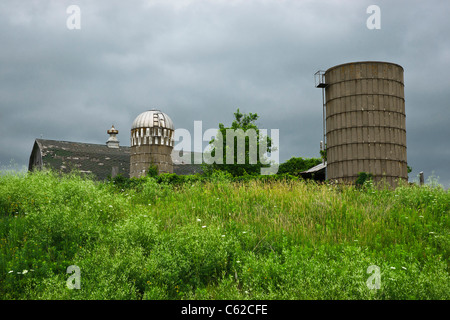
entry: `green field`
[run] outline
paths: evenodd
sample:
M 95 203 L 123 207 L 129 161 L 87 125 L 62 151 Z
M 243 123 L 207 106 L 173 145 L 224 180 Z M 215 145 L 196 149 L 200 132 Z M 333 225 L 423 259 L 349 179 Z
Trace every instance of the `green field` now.
M 401 186 L 394 190 L 373 188 L 370 184 L 360 189 L 350 186 L 336 186 L 292 179 L 233 181 L 219 173 L 206 180 L 185 178 L 183 183 L 163 183 L 147 177 L 131 185 L 112 183 L 99 183 L 75 174 L 61 177 L 51 172 L 37 172 L 33 174 L 2 174 L 0 178 L 0 299 L 450 299 L 449 259 L 450 255 L 449 192 L 438 186 Z M 69 289 L 67 268 L 74 264 L 80 268 L 80 289 Z M 373 274 L 366 272 L 372 265 L 379 266 L 379 289 L 369 289 L 367 281 Z

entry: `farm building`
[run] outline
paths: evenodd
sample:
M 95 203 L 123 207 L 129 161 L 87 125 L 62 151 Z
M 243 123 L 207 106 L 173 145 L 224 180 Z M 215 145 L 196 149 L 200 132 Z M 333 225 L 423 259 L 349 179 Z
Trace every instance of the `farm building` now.
M 113 176 L 120 174 L 125 177 L 130 177 L 130 147 L 124 146 L 117 148 L 108 148 L 107 145 L 40 139 L 36 139 L 32 151 L 29 162 L 29 170 L 41 169 L 46 166 L 58 172 L 68 173 L 73 169 L 96 176 L 100 180 L 105 180 L 109 175 Z M 185 175 L 199 173 L 203 172 L 200 165 L 183 163 L 177 150 L 173 150 L 172 154 L 173 168 L 173 172 L 179 175 Z
M 152 164 L 156 164 L 160 172 L 171 172 L 181 175 L 203 173 L 199 164 L 185 163 L 182 159 L 193 158 L 195 153 L 173 150 L 173 129 L 173 125 L 169 117 L 158 110 L 150 110 L 138 116 L 133 124 L 131 141 L 132 147 L 120 146 L 116 136 L 119 132 L 113 127 L 106 131 L 110 136 L 106 144 L 97 144 L 52 140 L 36 139 L 29 159 L 29 171 L 47 167 L 59 172 L 68 173 L 75 169 L 80 172 L 94 175 L 99 180 L 105 180 L 110 176 L 114 177 L 119 174 L 125 177 L 136 177 L 145 175 L 145 171 Z M 165 136 L 168 132 L 166 124 L 171 126 L 170 136 Z

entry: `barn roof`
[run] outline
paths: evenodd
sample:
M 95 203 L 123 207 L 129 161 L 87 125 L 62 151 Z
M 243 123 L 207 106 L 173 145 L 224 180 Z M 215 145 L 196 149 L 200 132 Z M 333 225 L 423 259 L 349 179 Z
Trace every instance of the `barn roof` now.
M 117 173 L 129 178 L 130 162 L 130 147 L 124 146 L 120 146 L 117 148 L 110 148 L 105 144 L 95 144 L 54 140 L 36 139 L 30 158 L 29 170 L 32 170 L 34 166 L 34 158 L 40 157 L 42 166 L 51 168 L 64 173 L 68 173 L 75 168 L 81 172 L 95 175 L 100 180 L 105 180 L 112 172 L 113 167 L 116 167 Z M 174 164 L 174 173 L 184 175 L 198 173 L 202 172 L 200 165 L 192 164 L 183 164 L 178 156 L 178 152 L 174 152 L 172 156 Z
M 322 170 L 325 170 L 326 166 L 326 163 L 321 163 L 305 171 L 304 171 L 300 173 L 315 173 Z
M 326 177 L 325 170 L 326 172 L 327 163 L 325 162 L 326 163 L 321 163 L 307 170 L 300 173 L 303 178 L 308 179 L 312 179 L 320 181 L 324 181 Z

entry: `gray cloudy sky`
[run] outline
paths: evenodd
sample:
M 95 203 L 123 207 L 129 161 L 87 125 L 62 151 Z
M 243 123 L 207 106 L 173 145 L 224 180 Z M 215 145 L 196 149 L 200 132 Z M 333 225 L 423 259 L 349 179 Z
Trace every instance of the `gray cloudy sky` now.
M 118 128 L 121 145 L 129 145 L 129 132 L 132 121 L 141 112 L 156 107 L 167 113 L 178 127 L 193 131 L 194 120 L 203 120 L 203 130 L 218 127 L 218 123 L 230 124 L 237 107 L 243 112 L 259 113 L 259 128 L 280 129 L 280 162 L 294 156 L 319 157 L 319 142 L 322 138 L 322 92 L 314 87 L 314 72 L 342 63 L 371 60 L 394 62 L 405 68 L 405 85 L 408 163 L 414 169 L 409 178 L 413 181 L 420 170 L 428 177 L 434 171 L 446 188 L 450 185 L 449 157 L 450 77 L 445 75 L 450 69 L 450 1 L 371 1 L 237 0 L 150 0 L 146 1 L 72 0 L 9 1 L 2 0 L 0 4 L 0 165 L 8 165 L 12 159 L 21 166 L 27 164 L 35 138 L 97 143 L 105 143 L 108 137 L 106 131 L 113 124 Z M 368 5 L 377 4 L 381 10 L 381 30 L 369 30 L 366 25 Z M 74 3 L 81 9 L 81 30 L 69 30 L 65 24 L 69 16 L 65 9 Z

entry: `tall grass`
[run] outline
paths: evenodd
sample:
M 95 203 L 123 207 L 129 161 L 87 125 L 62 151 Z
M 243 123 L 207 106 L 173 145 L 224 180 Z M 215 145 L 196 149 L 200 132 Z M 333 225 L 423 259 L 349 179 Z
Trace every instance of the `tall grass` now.
M 0 293 L 2 299 L 450 299 L 449 254 L 449 216 L 450 200 L 449 193 L 438 186 L 400 186 L 394 190 L 373 188 L 369 183 L 359 189 L 349 186 L 335 186 L 302 181 L 256 181 L 231 182 L 224 176 L 214 176 L 210 181 L 179 184 L 159 183 L 153 178 L 145 178 L 135 187 L 124 188 L 110 183 L 99 183 L 75 174 L 60 177 L 52 172 L 36 172 L 32 174 L 5 174 L 0 176 Z M 69 265 L 77 265 L 81 271 L 81 290 L 66 288 L 67 275 L 66 270 Z M 381 289 L 370 290 L 365 283 L 370 276 L 366 269 L 371 265 L 378 265 L 381 271 Z

